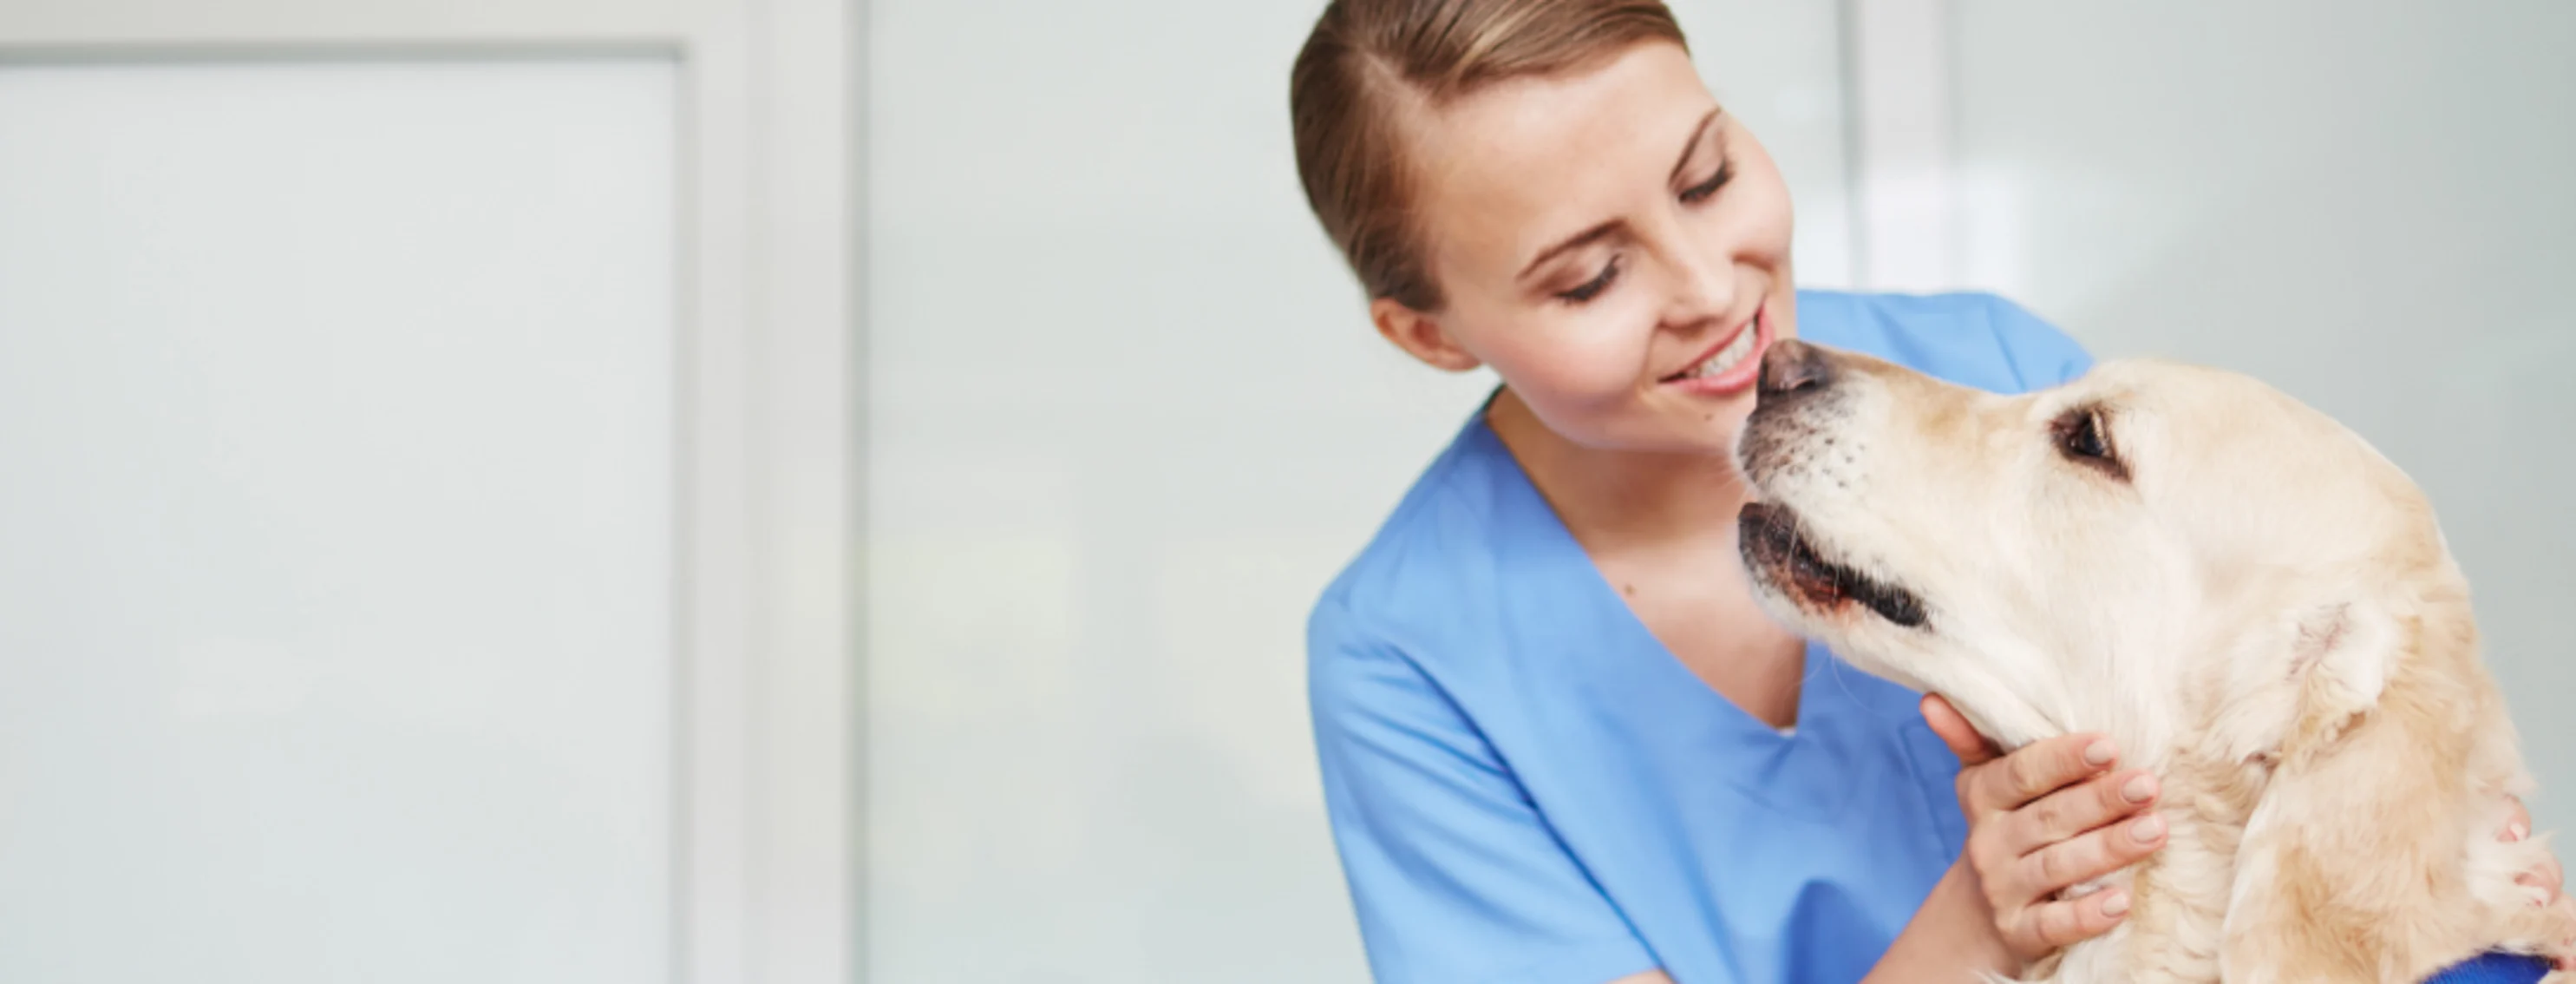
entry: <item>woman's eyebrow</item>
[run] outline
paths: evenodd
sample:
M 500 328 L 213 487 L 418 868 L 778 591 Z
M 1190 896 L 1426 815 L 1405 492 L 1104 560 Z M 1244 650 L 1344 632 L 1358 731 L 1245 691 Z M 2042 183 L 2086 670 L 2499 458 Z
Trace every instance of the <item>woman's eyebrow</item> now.
M 1626 226 L 1624 220 L 1614 218 L 1578 233 L 1541 251 L 1516 276 L 1515 280 L 1526 280 L 1541 266 L 1551 259 L 1565 252 L 1590 244 L 1619 231 Z M 1668 181 L 1678 181 L 1681 173 L 1690 163 L 1703 137 L 1723 114 L 1723 107 L 1718 107 L 1703 116 L 1692 132 Z
M 1685 143 L 1668 181 L 1679 181 L 1682 172 L 1693 158 L 1702 138 L 1725 111 L 1721 107 L 1712 110 L 1702 118 Z
M 1576 234 L 1543 250 L 1516 276 L 1516 280 L 1526 280 L 1541 266 L 1551 259 L 1563 253 L 1590 244 L 1619 231 L 1626 226 L 1625 220 L 1614 218 Z

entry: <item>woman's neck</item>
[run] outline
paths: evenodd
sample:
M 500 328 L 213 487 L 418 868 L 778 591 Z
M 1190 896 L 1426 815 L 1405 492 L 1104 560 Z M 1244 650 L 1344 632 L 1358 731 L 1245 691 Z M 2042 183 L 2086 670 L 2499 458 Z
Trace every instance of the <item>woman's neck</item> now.
M 1571 442 L 1547 428 L 1507 389 L 1492 403 L 1486 419 L 1575 539 L 1645 627 L 1695 676 L 1745 713 L 1773 727 L 1787 727 L 1797 720 L 1805 644 L 1762 614 L 1736 556 L 1736 520 L 1745 499 L 1745 486 L 1725 456 L 1603 451 Z
M 1487 411 L 1487 421 L 1576 539 L 1595 551 L 1696 540 L 1714 534 L 1730 536 L 1746 496 L 1745 484 L 1726 456 L 1603 450 L 1576 444 L 1549 428 L 1507 387 L 1494 398 Z

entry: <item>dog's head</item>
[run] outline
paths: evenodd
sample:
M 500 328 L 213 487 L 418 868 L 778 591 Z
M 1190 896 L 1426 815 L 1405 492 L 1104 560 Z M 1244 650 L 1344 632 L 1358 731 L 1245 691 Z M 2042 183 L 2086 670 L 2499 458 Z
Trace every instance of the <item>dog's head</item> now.
M 2394 582 L 2448 565 L 2422 496 L 2399 470 L 2336 422 L 2245 376 L 2148 360 L 2111 362 L 2062 387 L 2007 397 L 1954 386 L 1867 356 L 1784 340 L 1766 355 L 1758 405 L 1737 442 L 1737 462 L 1755 492 L 1740 521 L 1741 553 L 1767 611 L 1874 673 L 1947 697 L 1990 737 L 2009 748 L 2071 729 L 2107 729 L 2155 742 L 2189 687 L 2225 692 L 2249 747 L 2278 741 L 2305 703 L 2319 697 L 2368 703 L 2384 681 L 2395 627 L 2385 590 Z

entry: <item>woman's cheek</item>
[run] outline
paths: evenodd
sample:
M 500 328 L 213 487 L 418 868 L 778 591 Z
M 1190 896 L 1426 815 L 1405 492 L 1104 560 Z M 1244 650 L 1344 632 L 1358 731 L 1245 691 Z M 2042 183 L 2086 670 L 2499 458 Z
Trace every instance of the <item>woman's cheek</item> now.
M 1496 359 L 1494 367 L 1536 413 L 1566 436 L 1586 444 L 1601 441 L 1605 430 L 1616 429 L 1617 417 L 1629 406 L 1636 388 L 1637 363 L 1633 358 L 1623 359 L 1597 345 L 1534 348 L 1512 353 L 1509 364 Z
M 1657 331 L 1658 313 L 1651 290 L 1631 289 L 1610 302 L 1597 306 L 1555 355 L 1571 387 L 1585 394 L 1586 401 L 1605 408 L 1624 404 L 1636 392 L 1644 375 L 1652 370 L 1648 363 Z

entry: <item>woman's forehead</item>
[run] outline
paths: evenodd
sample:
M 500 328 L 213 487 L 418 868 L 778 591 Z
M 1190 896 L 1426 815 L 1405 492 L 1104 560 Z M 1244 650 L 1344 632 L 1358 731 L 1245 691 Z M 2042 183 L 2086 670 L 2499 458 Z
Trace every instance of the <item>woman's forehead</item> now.
M 1546 241 L 1615 216 L 1634 202 L 1658 195 L 1689 141 L 1715 103 L 1681 48 L 1665 44 L 1643 45 L 1590 70 L 1501 82 L 1432 110 L 1419 120 L 1417 150 L 1422 179 L 1417 204 L 1433 237 L 1499 260 L 1541 248 Z

